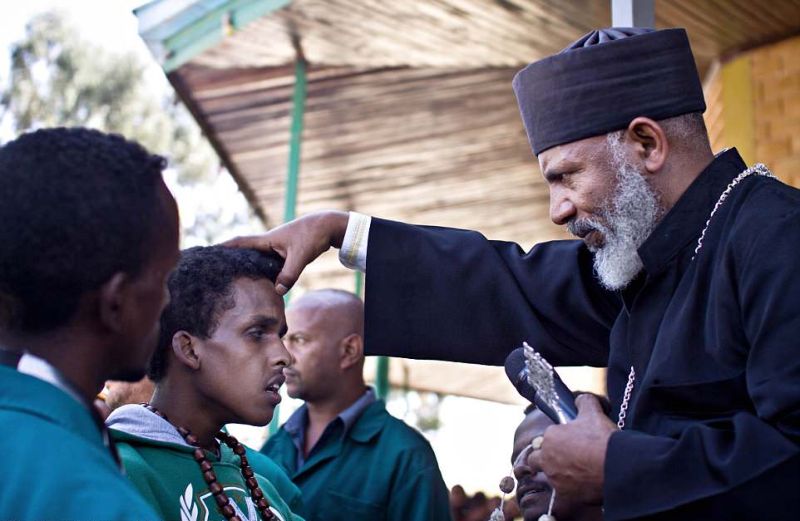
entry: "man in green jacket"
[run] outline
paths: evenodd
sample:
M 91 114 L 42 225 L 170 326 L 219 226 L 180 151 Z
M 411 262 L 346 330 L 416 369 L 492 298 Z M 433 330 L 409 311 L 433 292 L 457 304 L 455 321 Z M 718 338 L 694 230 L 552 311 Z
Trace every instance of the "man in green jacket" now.
M 165 160 L 120 137 L 82 128 L 41 130 L 22 136 L 0 148 L 0 334 L 0 446 L 5 447 L 3 483 L 0 487 L 0 518 L 24 520 L 85 520 L 155 520 L 157 516 L 120 472 L 115 453 L 92 402 L 107 379 L 140 380 L 155 345 L 158 317 L 165 304 L 165 280 L 178 258 L 178 218 L 176 204 L 161 178 Z
M 276 470 L 262 453 L 249 452 L 242 444 L 221 430 L 226 423 L 265 425 L 271 420 L 276 405 L 280 402 L 279 389 L 284 382 L 283 370 L 291 359 L 281 340 L 286 330 L 283 302 L 272 285 L 283 260 L 251 250 L 216 247 L 196 247 L 184 251 L 168 282 L 170 301 L 162 315 L 160 339 L 147 374 L 156 384 L 151 403 L 122 406 L 106 419 L 129 477 L 163 520 L 198 520 L 220 521 L 238 516 L 241 521 L 301 521 L 269 477 Z
M 363 302 L 353 294 L 337 290 L 322 290 L 305 294 L 288 309 L 286 345 L 295 362 L 285 370 L 288 395 L 306 402 L 261 449 L 283 467 L 303 492 L 308 521 L 447 521 L 451 519 L 447 490 L 440 473 L 435 456 L 428 442 L 416 431 L 387 413 L 384 402 L 376 399 L 373 389 L 366 387 L 363 378 Z

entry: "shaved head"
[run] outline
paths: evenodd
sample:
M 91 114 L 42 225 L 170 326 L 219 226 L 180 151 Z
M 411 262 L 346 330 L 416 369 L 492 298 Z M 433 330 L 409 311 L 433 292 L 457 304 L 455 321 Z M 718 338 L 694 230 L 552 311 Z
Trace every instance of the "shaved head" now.
M 364 326 L 364 305 L 360 298 L 354 294 L 343 290 L 333 289 L 325 289 L 308 292 L 291 304 L 290 309 L 295 310 L 318 310 L 323 313 L 332 328 L 329 332 L 337 331 L 343 337 L 353 333 L 363 336 Z
M 295 360 L 285 372 L 287 389 L 289 396 L 303 399 L 310 403 L 319 403 L 326 400 L 336 400 L 338 396 L 350 397 L 362 394 L 364 390 L 363 370 L 364 360 L 363 342 L 364 322 L 364 305 L 360 298 L 349 292 L 333 289 L 326 289 L 309 292 L 292 302 L 286 312 L 288 331 L 284 342 Z

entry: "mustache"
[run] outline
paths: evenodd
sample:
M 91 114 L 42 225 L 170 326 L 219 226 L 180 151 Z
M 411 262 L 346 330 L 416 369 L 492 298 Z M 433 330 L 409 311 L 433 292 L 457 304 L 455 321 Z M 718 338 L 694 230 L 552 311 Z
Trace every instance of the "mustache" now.
M 569 222 L 567 226 L 568 231 L 573 235 L 580 238 L 584 237 L 593 231 L 606 231 L 606 227 L 592 219 L 576 219 Z
M 541 492 L 548 492 L 552 491 L 552 485 L 544 479 L 538 479 L 534 476 L 525 476 L 518 480 L 516 490 L 516 494 L 519 499 L 534 491 Z

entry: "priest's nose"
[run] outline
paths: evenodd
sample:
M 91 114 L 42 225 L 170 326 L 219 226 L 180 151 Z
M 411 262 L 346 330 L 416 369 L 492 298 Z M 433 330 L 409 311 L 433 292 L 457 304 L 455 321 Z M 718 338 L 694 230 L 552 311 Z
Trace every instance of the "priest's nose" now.
M 566 224 L 575 217 L 577 211 L 575 206 L 568 198 L 560 196 L 555 192 L 551 192 L 550 209 L 550 217 L 553 222 L 558 225 L 564 225 Z

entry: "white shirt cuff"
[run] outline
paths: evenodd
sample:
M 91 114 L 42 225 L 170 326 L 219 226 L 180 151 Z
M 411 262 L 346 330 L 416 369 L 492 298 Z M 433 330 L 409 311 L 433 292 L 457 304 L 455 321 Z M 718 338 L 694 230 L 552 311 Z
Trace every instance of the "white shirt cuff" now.
M 368 238 L 371 221 L 371 217 L 366 215 L 355 212 L 349 212 L 349 217 L 346 232 L 339 253 L 339 257 L 340 261 L 345 267 L 363 272 L 366 272 L 367 250 Z

